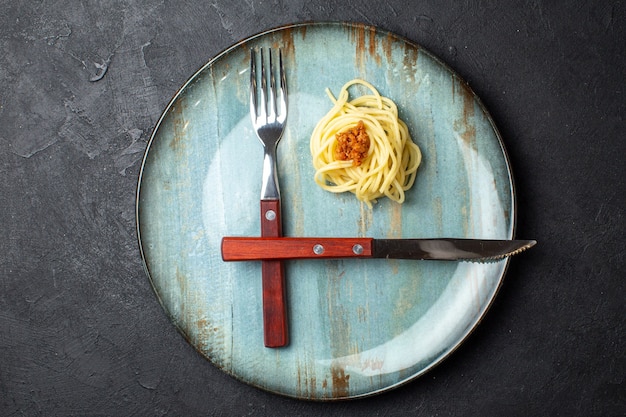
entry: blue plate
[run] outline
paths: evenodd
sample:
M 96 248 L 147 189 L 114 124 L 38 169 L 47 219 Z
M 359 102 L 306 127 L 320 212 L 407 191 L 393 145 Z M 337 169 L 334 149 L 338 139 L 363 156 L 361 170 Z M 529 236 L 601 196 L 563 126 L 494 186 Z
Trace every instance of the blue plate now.
M 515 231 L 515 199 L 510 166 L 498 130 L 474 93 L 453 71 L 418 45 L 381 29 L 357 24 L 309 23 L 278 28 L 252 37 L 229 48 L 194 74 L 168 105 L 154 131 L 142 165 L 137 198 L 137 222 L 142 255 L 153 289 L 172 322 L 192 345 L 213 364 L 234 377 L 265 390 L 297 398 L 328 400 L 360 397 L 380 393 L 418 377 L 448 356 L 472 331 L 493 301 L 507 268 L 508 260 L 486 264 L 427 261 L 373 260 L 287 261 L 286 267 L 291 345 L 276 350 L 263 347 L 260 262 L 226 263 L 221 260 L 220 243 L 222 236 L 260 235 L 259 204 L 263 150 L 252 129 L 248 108 L 250 48 L 279 47 L 283 50 L 289 89 L 289 111 L 287 128 L 278 150 L 284 233 L 291 236 L 448 237 L 511 239 Z M 383 198 L 370 210 L 351 194 L 330 194 L 315 185 L 308 140 L 316 122 L 332 107 L 324 88 L 337 92 L 344 83 L 356 77 L 369 81 L 384 95 L 394 99 L 424 157 L 415 183 L 402 206 Z

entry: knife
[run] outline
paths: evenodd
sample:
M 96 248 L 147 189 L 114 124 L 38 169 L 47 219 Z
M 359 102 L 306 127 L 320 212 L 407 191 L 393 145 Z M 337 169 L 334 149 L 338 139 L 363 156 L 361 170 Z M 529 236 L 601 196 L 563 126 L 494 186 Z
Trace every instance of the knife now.
M 348 258 L 374 258 L 486 262 L 495 261 L 517 254 L 536 245 L 536 240 L 500 240 L 444 238 L 424 239 L 377 239 L 366 237 L 249 237 L 223 237 L 221 247 L 223 261 L 244 261 L 267 260 Z

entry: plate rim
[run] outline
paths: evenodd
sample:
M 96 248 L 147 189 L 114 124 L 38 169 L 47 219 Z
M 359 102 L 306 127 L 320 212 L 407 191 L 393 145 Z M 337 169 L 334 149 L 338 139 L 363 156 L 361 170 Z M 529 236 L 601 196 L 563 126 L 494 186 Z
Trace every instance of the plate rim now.
M 449 72 L 452 77 L 468 91 L 488 122 L 497 140 L 509 180 L 509 187 L 511 203 L 510 226 L 507 232 L 511 239 L 515 238 L 517 229 L 518 203 L 515 181 L 511 159 L 505 146 L 503 138 L 491 114 L 481 99 L 466 81 L 451 66 L 417 42 L 397 33 L 379 26 L 360 22 L 324 20 L 290 23 L 273 27 L 253 34 L 242 39 L 223 49 L 198 68 L 175 92 L 166 105 L 155 123 L 143 154 L 137 179 L 135 195 L 135 225 L 136 237 L 144 271 L 148 278 L 151 288 L 169 321 L 183 337 L 189 345 L 213 366 L 238 381 L 261 390 L 289 398 L 317 402 L 329 402 L 362 399 L 388 392 L 414 381 L 431 371 L 442 363 L 463 345 L 484 320 L 496 299 L 502 287 L 510 265 L 510 257 L 504 261 L 502 272 L 493 290 L 493 294 L 482 307 L 476 321 L 448 351 L 420 370 L 390 385 L 366 392 L 339 397 L 317 397 L 293 395 L 266 387 L 243 378 L 211 360 L 193 343 L 185 331 L 173 318 L 156 288 L 148 263 L 141 236 L 140 206 L 141 186 L 148 157 L 154 141 L 162 124 L 179 98 L 194 81 L 206 70 L 232 51 L 254 40 L 277 32 L 312 26 L 329 26 L 364 30 L 389 36 L 397 42 L 402 42 L 426 54 L 435 62 Z

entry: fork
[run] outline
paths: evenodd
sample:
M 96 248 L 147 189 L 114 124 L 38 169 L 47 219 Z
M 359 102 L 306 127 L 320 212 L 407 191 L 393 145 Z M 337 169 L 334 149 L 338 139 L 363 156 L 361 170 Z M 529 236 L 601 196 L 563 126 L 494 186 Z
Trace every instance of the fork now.
M 268 53 L 269 69 L 266 64 L 262 47 L 260 53 L 261 71 L 257 75 L 257 62 L 255 50 L 251 50 L 250 87 L 250 111 L 253 127 L 263 147 L 264 152 L 260 208 L 261 212 L 261 237 L 281 237 L 282 231 L 280 195 L 276 159 L 277 146 L 283 134 L 287 115 L 287 89 L 281 51 L 278 49 L 278 86 L 277 84 L 271 48 Z M 265 347 L 280 347 L 288 344 L 288 334 L 285 298 L 285 286 L 284 269 L 282 261 L 262 261 L 263 315 L 264 341 Z

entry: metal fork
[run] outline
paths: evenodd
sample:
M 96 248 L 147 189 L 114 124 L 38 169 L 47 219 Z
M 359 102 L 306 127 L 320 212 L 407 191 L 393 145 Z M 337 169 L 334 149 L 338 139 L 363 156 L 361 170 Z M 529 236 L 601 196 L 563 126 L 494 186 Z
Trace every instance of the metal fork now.
M 282 235 L 280 196 L 276 159 L 277 146 L 283 134 L 287 115 L 287 86 L 281 51 L 278 51 L 278 78 L 270 49 L 268 55 L 269 66 L 266 66 L 262 48 L 260 52 L 261 72 L 257 74 L 257 60 L 255 51 L 251 49 L 250 90 L 250 112 L 254 129 L 263 146 L 264 152 L 261 197 L 261 237 L 278 237 Z M 280 347 L 288 344 L 287 316 L 286 311 L 284 269 L 281 261 L 262 261 L 264 342 L 266 347 Z

